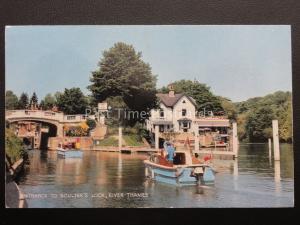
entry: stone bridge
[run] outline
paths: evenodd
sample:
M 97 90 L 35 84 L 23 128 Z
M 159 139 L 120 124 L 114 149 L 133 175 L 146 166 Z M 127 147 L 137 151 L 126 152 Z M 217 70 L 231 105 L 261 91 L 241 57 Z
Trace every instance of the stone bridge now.
M 12 123 L 26 121 L 39 122 L 53 125 L 57 128 L 56 136 L 62 137 L 64 135 L 63 130 L 63 126 L 67 124 L 73 124 L 80 123 L 86 120 L 87 116 L 83 114 L 71 115 L 64 115 L 64 113 L 60 112 L 47 111 L 39 110 L 10 110 L 6 111 L 6 119 L 10 124 Z

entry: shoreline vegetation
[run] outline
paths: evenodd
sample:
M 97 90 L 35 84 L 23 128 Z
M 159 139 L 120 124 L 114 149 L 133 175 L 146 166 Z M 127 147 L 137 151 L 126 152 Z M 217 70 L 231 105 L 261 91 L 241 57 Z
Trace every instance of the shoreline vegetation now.
M 5 132 L 5 147 L 6 169 L 5 202 L 7 208 L 24 208 L 28 206 L 22 192 L 19 188 L 15 180 L 21 171 L 23 170 L 25 161 L 28 159 L 28 155 L 22 143 L 22 140 L 16 136 L 12 130 L 6 127 Z
M 150 112 L 151 108 L 158 108 L 156 93 L 168 93 L 168 87 L 156 88 L 157 76 L 151 73 L 151 66 L 143 61 L 141 52 L 136 52 L 133 46 L 120 42 L 102 53 L 102 57 L 98 63 L 98 68 L 90 74 L 86 74 L 87 78 L 90 78 L 90 85 L 86 88 L 90 91 L 90 95 L 84 95 L 80 88 L 76 87 L 68 89 L 66 87 L 63 92 L 49 93 L 39 103 L 37 93 L 33 92 L 31 99 L 25 91 L 19 98 L 10 90 L 6 90 L 6 110 L 37 108 L 45 110 L 52 110 L 54 108 L 67 114 L 84 114 L 87 107 L 96 107 L 98 102 L 106 101 L 111 108 L 122 108 L 133 111 L 143 112 Z M 238 134 L 240 142 L 256 142 L 263 143 L 272 137 L 272 120 L 276 118 L 279 122 L 279 130 L 280 142 L 292 143 L 292 109 L 291 92 L 278 91 L 274 93 L 261 97 L 251 98 L 245 101 L 239 102 L 232 102 L 229 98 L 215 95 L 207 85 L 196 80 L 179 80 L 172 83 L 175 93 L 183 93 L 194 98 L 197 104 L 197 111 L 211 111 L 216 115 L 225 115 L 232 121 L 237 121 L 238 127 Z M 142 143 L 141 139 L 147 134 L 143 126 L 145 119 L 135 119 L 127 120 L 123 118 L 119 119 L 111 118 L 107 123 L 109 132 L 107 138 L 101 141 L 103 145 L 111 144 L 113 146 L 118 145 L 113 137 L 115 128 L 120 125 L 126 129 L 131 130 L 124 137 L 125 141 L 132 144 L 133 146 L 137 146 Z M 84 136 L 88 135 L 88 130 L 81 127 L 80 133 Z M 92 121 L 86 121 L 91 130 L 91 125 Z M 75 130 L 73 135 L 77 135 Z

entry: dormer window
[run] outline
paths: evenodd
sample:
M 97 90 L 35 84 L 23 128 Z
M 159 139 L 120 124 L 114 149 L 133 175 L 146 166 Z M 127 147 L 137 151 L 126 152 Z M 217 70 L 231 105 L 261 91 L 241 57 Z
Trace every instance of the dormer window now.
M 163 118 L 164 116 L 164 111 L 162 110 L 160 110 L 160 117 Z
M 182 109 L 182 116 L 186 116 L 186 111 L 187 113 L 186 109 Z

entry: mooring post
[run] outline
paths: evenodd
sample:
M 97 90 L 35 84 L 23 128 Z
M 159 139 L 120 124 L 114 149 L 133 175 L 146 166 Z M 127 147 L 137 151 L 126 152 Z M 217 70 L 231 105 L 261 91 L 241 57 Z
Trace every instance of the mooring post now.
M 194 133 L 195 133 L 194 138 L 194 149 L 197 154 L 199 151 L 199 132 L 197 128 L 199 127 L 195 126 Z
M 271 158 L 272 152 L 272 143 L 271 138 L 268 138 L 269 154 L 269 158 Z
M 155 125 L 155 149 L 158 150 L 159 150 L 159 126 L 157 125 Z
M 238 143 L 237 128 L 237 124 L 235 121 L 233 124 L 232 122 L 233 132 L 233 143 L 232 141 L 233 145 L 233 150 L 235 158 L 239 157 L 238 156 Z
M 121 151 L 122 145 L 122 127 L 119 127 L 119 136 L 118 141 L 119 147 L 119 151 Z
M 280 161 L 275 161 L 274 164 L 274 176 L 275 182 L 280 182 L 281 178 L 281 172 L 280 165 Z
M 273 138 L 274 154 L 274 160 L 280 160 L 280 156 L 279 143 L 278 126 L 278 120 L 272 120 L 273 134 Z

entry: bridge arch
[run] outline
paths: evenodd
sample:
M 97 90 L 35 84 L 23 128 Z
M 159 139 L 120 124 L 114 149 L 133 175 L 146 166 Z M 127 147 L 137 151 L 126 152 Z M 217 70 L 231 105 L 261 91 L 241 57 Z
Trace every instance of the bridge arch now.
M 13 127 L 18 128 L 18 133 L 20 124 L 27 123 L 39 124 L 39 130 L 35 129 L 34 132 L 35 133 L 36 131 L 37 135 L 33 134 L 32 132 L 27 134 L 19 135 L 18 136 L 22 138 L 24 143 L 24 144 L 33 146 L 35 142 L 35 148 L 43 149 L 47 149 L 48 145 L 48 138 L 51 137 L 55 137 L 60 135 L 63 131 L 63 129 L 62 124 L 52 120 L 41 119 L 31 118 L 17 118 L 13 119 L 9 119 L 8 122 L 11 126 L 15 126 Z M 43 132 L 44 129 L 47 129 L 47 132 Z M 29 140 L 30 144 L 27 143 Z

